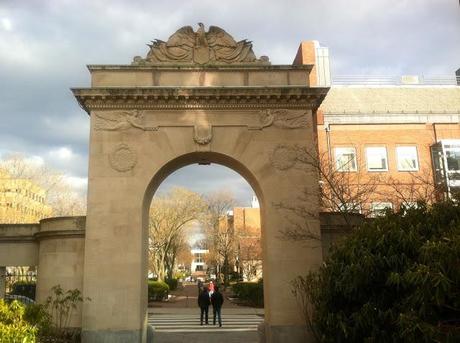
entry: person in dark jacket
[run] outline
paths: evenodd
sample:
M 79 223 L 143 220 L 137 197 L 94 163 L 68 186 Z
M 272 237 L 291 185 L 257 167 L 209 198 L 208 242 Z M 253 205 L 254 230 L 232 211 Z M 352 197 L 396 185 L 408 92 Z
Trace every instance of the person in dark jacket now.
M 219 326 L 220 328 L 222 325 L 221 314 L 221 310 L 224 300 L 223 295 L 219 292 L 219 288 L 216 286 L 212 295 L 211 296 L 211 301 L 213 308 L 213 324 L 216 325 L 216 315 L 217 315 Z
M 210 299 L 209 295 L 208 290 L 205 286 L 202 292 L 199 294 L 198 299 L 198 304 L 200 308 L 201 312 L 200 317 L 200 325 L 203 325 L 203 315 L 205 315 L 205 324 L 208 324 L 208 312 L 210 303 Z

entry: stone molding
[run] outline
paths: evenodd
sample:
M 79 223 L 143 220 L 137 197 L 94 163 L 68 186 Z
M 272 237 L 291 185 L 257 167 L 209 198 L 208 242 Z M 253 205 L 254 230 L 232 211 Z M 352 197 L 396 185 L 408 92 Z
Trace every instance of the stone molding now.
M 34 240 L 38 241 L 46 239 L 52 239 L 73 238 L 84 238 L 85 236 L 85 230 L 80 230 L 74 229 L 76 230 L 61 230 L 45 231 L 39 232 L 34 235 Z
M 238 109 L 289 108 L 317 109 L 327 93 L 329 88 L 314 88 L 303 86 L 257 87 L 179 87 L 111 88 L 77 88 L 71 89 L 82 108 L 89 113 L 94 110 L 117 109 L 121 110 L 176 109 Z

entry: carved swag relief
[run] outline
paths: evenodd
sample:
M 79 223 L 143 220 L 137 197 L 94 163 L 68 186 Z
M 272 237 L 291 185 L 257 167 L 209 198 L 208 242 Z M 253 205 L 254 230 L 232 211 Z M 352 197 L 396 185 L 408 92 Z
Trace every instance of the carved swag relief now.
M 160 126 L 149 126 L 144 124 L 144 116 L 142 112 L 138 110 L 131 110 L 129 111 L 99 112 L 94 114 L 95 118 L 94 129 L 104 131 L 121 131 L 131 129 L 137 129 L 145 131 L 158 131 Z M 272 126 L 283 129 L 295 129 L 308 127 L 309 123 L 309 115 L 308 111 L 301 110 L 277 109 L 266 109 L 259 112 L 258 122 L 260 123 L 256 126 L 248 126 L 248 129 L 259 130 Z M 200 145 L 205 145 L 209 144 L 213 137 L 213 128 L 211 124 L 207 123 L 201 123 L 193 125 L 193 140 Z M 286 156 L 291 155 L 284 147 L 283 150 Z

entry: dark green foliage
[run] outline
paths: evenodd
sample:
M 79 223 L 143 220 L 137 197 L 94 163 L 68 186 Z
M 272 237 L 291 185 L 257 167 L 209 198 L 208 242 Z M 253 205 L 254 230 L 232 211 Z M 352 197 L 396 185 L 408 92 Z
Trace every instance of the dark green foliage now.
M 246 302 L 250 305 L 255 306 L 262 307 L 264 306 L 263 289 L 263 280 L 261 279 L 257 282 L 238 282 L 232 286 L 233 293 L 240 299 Z
M 313 328 L 321 342 L 460 342 L 459 320 L 460 316 L 460 207 L 451 203 L 441 203 L 429 208 L 421 204 L 419 209 L 411 209 L 394 214 L 389 212 L 384 217 L 365 224 L 336 246 L 332 251 L 329 258 L 317 273 L 311 273 L 305 278 L 300 278 L 294 282 L 297 286 L 303 283 L 307 299 L 312 302 L 313 315 L 312 320 Z
M 148 284 L 148 301 L 161 301 L 167 299 L 169 291 L 169 286 L 165 282 L 159 281 L 150 281 L 149 279 Z
M 35 300 L 36 287 L 36 283 L 31 281 L 17 281 L 12 285 L 12 289 L 11 294 L 20 295 L 22 295 L 34 300 Z
M 170 279 L 169 278 L 165 280 L 165 283 L 169 286 L 169 290 L 173 291 L 177 289 L 178 285 L 178 279 L 174 278 Z
M 41 304 L 31 304 L 26 306 L 23 318 L 27 322 L 38 329 L 39 336 L 43 336 L 48 335 L 51 333 L 52 326 L 51 317 L 47 311 L 45 306 Z

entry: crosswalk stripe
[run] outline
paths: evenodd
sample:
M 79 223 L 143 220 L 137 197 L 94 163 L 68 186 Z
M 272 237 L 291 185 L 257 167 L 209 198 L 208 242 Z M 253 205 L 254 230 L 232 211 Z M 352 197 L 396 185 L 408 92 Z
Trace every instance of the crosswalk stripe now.
M 223 326 L 213 325 L 213 317 L 211 313 L 209 316 L 209 324 L 200 325 L 200 318 L 199 314 L 149 314 L 148 323 L 154 327 L 156 332 L 175 332 L 179 333 L 194 332 L 213 332 L 218 331 L 223 332 L 240 331 L 257 331 L 258 324 L 264 321 L 263 317 L 253 314 L 223 314 L 222 319 Z

